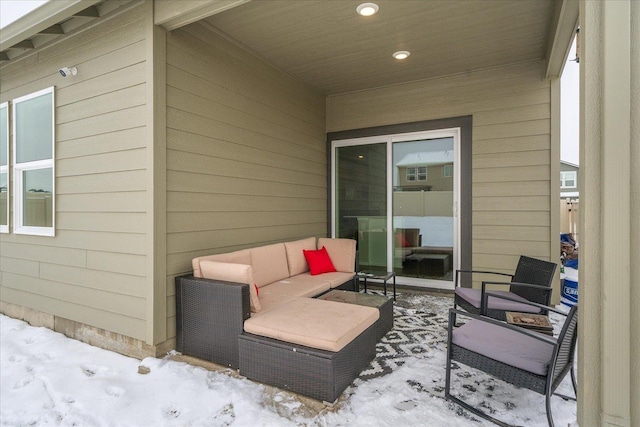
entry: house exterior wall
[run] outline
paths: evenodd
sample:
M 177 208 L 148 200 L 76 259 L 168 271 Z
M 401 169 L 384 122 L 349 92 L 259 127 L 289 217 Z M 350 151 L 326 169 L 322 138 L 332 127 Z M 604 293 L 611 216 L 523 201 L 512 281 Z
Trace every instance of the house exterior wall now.
M 472 264 L 474 269 L 514 271 L 520 253 L 556 262 L 558 229 L 551 219 L 551 186 L 559 181 L 551 179 L 551 164 L 560 162 L 551 153 L 551 82 L 543 79 L 543 63 L 533 62 L 417 82 L 385 88 L 329 97 L 327 101 L 327 127 L 330 132 L 400 123 L 469 115 L 473 115 L 472 192 L 472 233 L 473 237 Z M 559 298 L 559 289 L 555 289 L 554 298 Z
M 167 38 L 167 327 L 169 337 L 175 334 L 175 304 L 174 277 L 192 271 L 191 261 L 193 257 L 311 236 L 325 236 L 327 228 L 327 192 L 325 132 L 325 98 L 233 44 L 202 23 L 195 23 L 172 32 Z
M 116 15 L 105 17 L 57 42 L 10 62 L 0 69 L 0 100 L 5 101 L 51 86 L 55 86 L 55 150 L 56 224 L 55 237 L 0 234 L 0 287 L 3 312 L 21 310 L 52 316 L 60 326 L 55 329 L 77 329 L 77 325 L 85 325 L 139 342 L 147 341 L 148 313 L 146 308 L 149 275 L 146 270 L 147 181 L 146 114 L 146 64 L 145 15 L 149 10 L 134 3 Z M 74 65 L 78 68 L 78 75 L 61 78 L 58 68 Z

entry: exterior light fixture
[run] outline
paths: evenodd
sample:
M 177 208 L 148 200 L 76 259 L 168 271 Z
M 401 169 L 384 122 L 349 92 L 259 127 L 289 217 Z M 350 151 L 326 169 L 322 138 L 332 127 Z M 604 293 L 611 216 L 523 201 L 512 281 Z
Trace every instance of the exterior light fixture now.
M 405 59 L 410 56 L 410 52 L 408 51 L 398 51 L 392 54 L 393 58 L 398 59 L 396 60 L 401 60 Z
M 356 12 L 362 16 L 371 16 L 377 13 L 379 9 L 378 5 L 374 3 L 363 3 L 356 7 Z

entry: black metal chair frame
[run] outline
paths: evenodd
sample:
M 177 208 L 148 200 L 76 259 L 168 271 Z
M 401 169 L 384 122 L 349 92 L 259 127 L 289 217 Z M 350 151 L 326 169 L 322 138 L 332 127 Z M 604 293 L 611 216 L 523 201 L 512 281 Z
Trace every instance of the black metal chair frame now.
M 447 359 L 446 364 L 445 398 L 459 405 L 469 411 L 500 426 L 511 427 L 511 425 L 499 420 L 472 406 L 450 393 L 451 379 L 451 365 L 453 360 L 482 371 L 492 376 L 519 387 L 526 388 L 541 394 L 545 395 L 547 420 L 550 427 L 554 426 L 551 410 L 550 399 L 554 394 L 566 400 L 576 400 L 576 398 L 555 393 L 556 388 L 560 385 L 567 373 L 570 373 L 575 396 L 577 396 L 577 384 L 574 369 L 574 361 L 578 322 L 577 305 L 571 308 L 568 314 L 551 307 L 547 307 L 534 303 L 528 303 L 534 306 L 566 316 L 564 324 L 557 338 L 552 337 L 517 326 L 508 324 L 491 318 L 450 308 L 449 315 Z M 474 352 L 459 346 L 452 344 L 452 334 L 458 315 L 478 320 L 509 329 L 528 336 L 534 339 L 553 345 L 553 354 L 546 375 L 539 375 L 523 370 Z M 485 300 L 489 296 L 510 300 L 510 298 L 494 294 L 488 291 Z
M 469 313 L 480 314 L 500 320 L 505 320 L 505 310 L 493 309 L 489 308 L 485 298 L 487 285 L 496 285 L 509 286 L 509 291 L 530 301 L 545 306 L 549 306 L 552 292 L 551 284 L 558 264 L 521 255 L 514 274 L 500 272 L 479 270 L 456 270 L 454 279 L 455 287 L 459 287 L 460 273 L 497 275 L 510 277 L 510 282 L 494 281 L 483 281 L 481 291 L 481 307 L 478 308 L 458 295 L 454 295 L 454 308 L 459 306 Z M 543 309 L 542 314 L 548 313 Z

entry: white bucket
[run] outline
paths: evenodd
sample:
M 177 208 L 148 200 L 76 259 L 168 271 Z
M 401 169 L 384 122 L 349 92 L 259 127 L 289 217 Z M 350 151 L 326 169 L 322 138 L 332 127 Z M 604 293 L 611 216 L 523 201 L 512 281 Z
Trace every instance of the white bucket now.
M 578 303 L 578 271 L 574 269 L 570 268 L 565 268 L 565 272 L 564 277 L 561 281 L 561 304 L 566 306 L 571 307 Z

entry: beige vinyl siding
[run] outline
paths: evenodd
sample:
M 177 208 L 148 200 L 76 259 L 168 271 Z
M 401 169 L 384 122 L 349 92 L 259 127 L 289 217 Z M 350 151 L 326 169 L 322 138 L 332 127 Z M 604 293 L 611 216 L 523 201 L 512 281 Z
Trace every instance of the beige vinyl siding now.
M 175 307 L 174 276 L 191 271 L 191 259 L 197 256 L 307 237 L 326 235 L 327 173 L 325 138 L 325 99 L 209 29 L 206 24 L 196 23 L 170 33 L 167 39 L 167 285 L 168 336 L 175 335 Z
M 472 246 L 473 268 L 507 271 L 513 271 L 520 254 L 556 261 L 556 252 L 552 253 L 551 194 L 551 163 L 560 159 L 551 159 L 551 82 L 542 79 L 543 63 L 532 62 L 384 88 L 330 97 L 327 100 L 327 131 L 336 131 L 417 121 L 469 115 L 473 115 L 472 142 Z
M 142 340 L 146 340 L 146 276 L 145 231 L 147 215 L 145 209 L 146 192 L 145 101 L 145 50 L 143 8 L 133 7 L 112 19 L 108 18 L 53 45 L 4 66 L 0 71 L 0 98 L 5 101 L 51 85 L 56 86 L 56 236 L 48 237 L 2 234 L 0 244 L 2 301 L 26 307 Z M 77 66 L 78 76 L 61 77 L 57 70 L 63 66 Z

